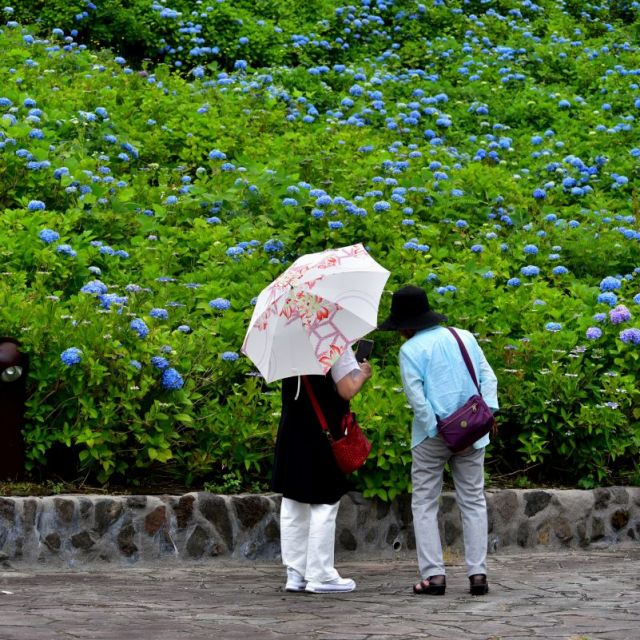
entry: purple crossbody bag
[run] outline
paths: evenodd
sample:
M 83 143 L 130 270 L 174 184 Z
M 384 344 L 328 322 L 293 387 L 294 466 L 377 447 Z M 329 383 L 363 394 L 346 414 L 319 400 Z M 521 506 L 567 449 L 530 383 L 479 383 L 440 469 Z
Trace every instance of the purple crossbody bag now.
M 444 419 L 437 418 L 437 424 L 438 432 L 450 450 L 457 453 L 469 447 L 476 441 L 490 432 L 494 426 L 495 420 L 492 412 L 482 397 L 472 363 L 463 342 L 453 328 L 447 327 L 457 341 L 465 363 L 478 392 L 469 398 L 462 407 Z

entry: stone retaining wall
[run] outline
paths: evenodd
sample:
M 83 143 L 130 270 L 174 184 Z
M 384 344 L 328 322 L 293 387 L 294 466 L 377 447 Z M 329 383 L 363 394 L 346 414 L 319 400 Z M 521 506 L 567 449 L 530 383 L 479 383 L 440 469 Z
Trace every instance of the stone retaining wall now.
M 84 496 L 66 495 L 38 498 L 0 497 L 0 560 L 73 564 L 104 561 L 136 562 L 168 559 L 197 560 L 216 558 L 276 560 L 279 556 L 279 494 L 225 496 L 202 493 L 190 493 L 182 496 Z M 640 488 L 613 487 L 590 490 L 488 490 L 489 526 L 489 552 L 498 554 L 502 549 L 533 548 L 607 547 L 621 543 L 640 543 Z M 369 557 L 390 558 L 400 552 L 415 549 L 409 495 L 390 503 L 364 499 L 360 494 L 350 493 L 343 498 L 338 518 L 336 551 L 342 560 Z M 443 545 L 454 550 L 462 549 L 462 528 L 454 494 L 445 492 L 442 497 L 439 522 Z

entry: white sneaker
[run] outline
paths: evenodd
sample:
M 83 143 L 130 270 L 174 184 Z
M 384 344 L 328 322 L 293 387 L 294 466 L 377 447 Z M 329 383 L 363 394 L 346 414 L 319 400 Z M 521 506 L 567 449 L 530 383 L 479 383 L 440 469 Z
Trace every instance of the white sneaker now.
M 287 581 L 285 586 L 285 590 L 291 592 L 300 592 L 304 591 L 306 586 L 307 586 L 307 582 L 301 574 L 291 567 L 287 567 Z
M 341 593 L 354 591 L 356 588 L 355 580 L 339 577 L 333 580 L 324 582 L 315 582 L 311 581 L 306 584 L 305 592 L 313 593 Z

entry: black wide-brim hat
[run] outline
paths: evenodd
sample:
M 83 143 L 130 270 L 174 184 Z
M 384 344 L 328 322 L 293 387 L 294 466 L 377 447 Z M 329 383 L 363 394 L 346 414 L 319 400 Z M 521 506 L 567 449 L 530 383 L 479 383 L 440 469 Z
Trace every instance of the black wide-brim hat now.
M 400 289 L 393 294 L 391 304 L 391 311 L 389 317 L 378 326 L 378 330 L 418 330 L 438 325 L 447 321 L 447 317 L 431 310 L 427 296 L 423 289 L 411 284 Z

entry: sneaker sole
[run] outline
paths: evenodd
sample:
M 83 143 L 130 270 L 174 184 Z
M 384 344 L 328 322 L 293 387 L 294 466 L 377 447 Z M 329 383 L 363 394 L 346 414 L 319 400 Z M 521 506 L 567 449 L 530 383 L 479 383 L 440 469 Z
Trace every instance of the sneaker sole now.
M 356 587 L 345 589 L 318 589 L 312 588 L 314 589 L 305 588 L 306 593 L 319 594 L 328 594 L 349 593 L 355 591 Z

